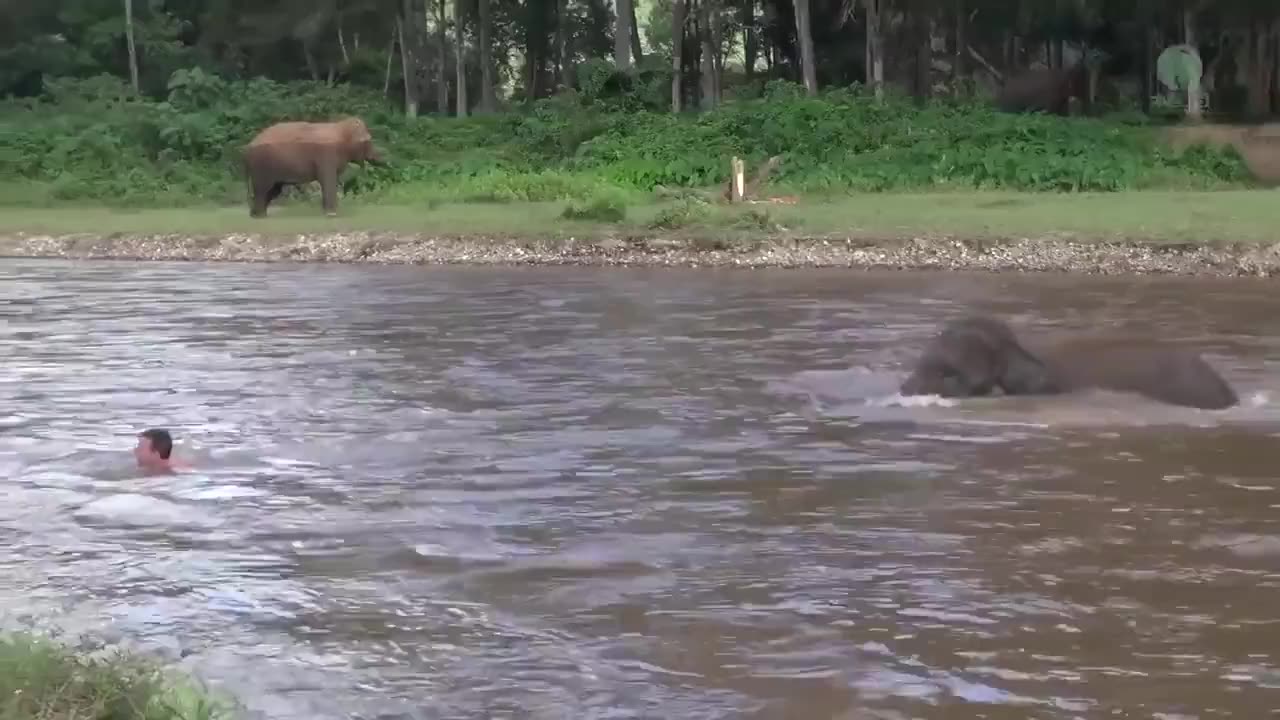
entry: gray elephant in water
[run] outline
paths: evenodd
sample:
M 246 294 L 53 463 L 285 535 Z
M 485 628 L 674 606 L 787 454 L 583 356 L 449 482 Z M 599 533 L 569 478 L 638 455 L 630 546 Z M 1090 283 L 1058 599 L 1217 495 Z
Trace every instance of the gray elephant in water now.
M 1168 404 L 1205 409 L 1224 409 L 1238 404 L 1237 392 L 1197 353 L 1168 345 L 1085 338 L 1074 338 L 1028 349 L 1004 321 L 986 315 L 970 315 L 947 323 L 926 347 L 910 376 L 899 386 L 902 395 L 936 394 L 945 397 L 970 397 L 991 395 L 997 390 L 1007 395 L 1055 395 L 1092 388 L 1134 393 Z

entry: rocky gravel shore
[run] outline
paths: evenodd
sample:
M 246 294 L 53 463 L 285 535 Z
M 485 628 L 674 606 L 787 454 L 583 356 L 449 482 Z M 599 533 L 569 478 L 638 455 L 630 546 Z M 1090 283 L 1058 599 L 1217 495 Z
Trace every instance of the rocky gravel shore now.
M 805 268 L 828 267 L 1054 272 L 1101 274 L 1163 274 L 1217 276 L 1271 276 L 1280 272 L 1280 244 L 1238 243 L 1178 244 L 1139 240 L 1091 240 L 1069 236 L 1018 238 L 911 237 L 880 240 L 842 237 L 773 237 L 753 239 L 682 236 L 640 236 L 532 238 L 410 235 L 381 232 L 356 232 L 273 236 L 242 234 L 208 235 L 68 235 L 16 234 L 0 235 L 0 256 L 86 259 L 287 262 L 512 265 L 667 266 L 765 268 Z

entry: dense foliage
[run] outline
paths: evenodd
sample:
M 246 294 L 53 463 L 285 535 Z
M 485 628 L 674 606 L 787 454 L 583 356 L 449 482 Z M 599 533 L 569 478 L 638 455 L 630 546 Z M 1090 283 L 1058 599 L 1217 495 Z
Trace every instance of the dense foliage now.
M 365 118 L 391 164 L 384 168 L 349 168 L 346 193 L 374 193 L 397 201 L 590 199 L 611 193 L 651 192 L 658 187 L 702 187 L 726 181 L 730 155 L 739 154 L 753 167 L 770 155 L 783 154 L 783 165 L 773 176 L 777 184 L 808 193 L 940 188 L 1109 191 L 1151 187 L 1195 187 L 1243 179 L 1244 171 L 1236 156 L 1198 149 L 1177 157 L 1158 146 L 1142 122 L 1005 114 L 975 103 L 939 102 L 922 107 L 891 97 L 878 103 L 849 89 L 806 98 L 798 86 L 776 80 L 760 98 L 728 102 L 708 113 L 675 115 L 636 109 L 626 102 L 586 101 L 572 93 L 536 102 L 526 110 L 464 119 L 404 116 L 375 93 L 314 83 L 229 82 L 197 70 L 175 72 L 165 101 L 137 99 L 117 77 L 52 82 L 47 99 L 12 101 L 0 110 L 0 161 L 6 177 L 34 181 L 46 198 L 134 204 L 153 202 L 243 202 L 246 192 L 237 151 L 260 127 L 279 119 L 326 119 L 352 112 Z M 43 198 L 10 194 L 9 201 L 36 202 Z
M 343 0 L 60 0 L 56 2 L 0 1 L 0 95 L 35 96 L 49 78 L 85 78 L 103 72 L 130 80 L 138 92 L 158 99 L 174 71 L 196 67 L 225 78 L 330 81 L 381 90 L 415 113 L 464 114 L 548 97 L 564 86 L 586 91 L 596 62 L 641 71 L 635 80 L 655 91 L 648 97 L 666 107 L 705 108 L 739 92 L 754 94 L 770 79 L 807 84 L 811 91 L 857 83 L 894 87 L 921 97 L 989 90 L 1033 65 L 1068 66 L 1085 55 L 1097 57 L 1107 89 L 1146 109 L 1154 96 L 1180 94 L 1156 83 L 1156 53 L 1177 43 L 1191 43 L 1203 61 L 1208 109 L 1260 116 L 1280 113 L 1280 73 L 1274 72 L 1280 48 L 1271 38 L 1280 19 L 1280 3 L 1255 0 Z
M 224 0 L 72 0 L 55 3 L 0 2 L 0 137 L 0 203 L 76 200 L 118 203 L 245 201 L 237 149 L 271 121 L 359 115 L 369 123 L 391 166 L 349 169 L 345 191 L 401 201 L 575 199 L 597 210 L 662 187 L 699 187 L 725 182 L 731 154 L 745 157 L 749 168 L 778 153 L 785 159 L 773 179 L 788 190 L 808 193 L 960 188 L 1054 191 L 1216 186 L 1247 176 L 1236 153 L 1196 149 L 1177 157 L 1153 142 L 1153 116 L 1200 112 L 1195 90 L 1163 88 L 1156 80 L 1156 52 L 1190 38 L 1204 62 L 1205 108 L 1261 117 L 1280 109 L 1280 45 L 1267 39 L 1280 7 L 1240 0 L 1169 4 L 1140 0 L 367 0 L 260 0 L 248 6 Z M 991 99 L 1002 83 L 1034 66 L 1070 67 L 1084 57 L 1097 72 L 1085 117 L 1064 118 L 996 113 Z
M 202 694 L 190 684 L 171 677 L 152 662 L 120 652 L 96 656 L 82 655 L 49 639 L 22 633 L 0 637 L 0 720 L 27 720 L 33 718 L 94 718 L 98 720 L 212 720 L 233 715 L 225 702 Z

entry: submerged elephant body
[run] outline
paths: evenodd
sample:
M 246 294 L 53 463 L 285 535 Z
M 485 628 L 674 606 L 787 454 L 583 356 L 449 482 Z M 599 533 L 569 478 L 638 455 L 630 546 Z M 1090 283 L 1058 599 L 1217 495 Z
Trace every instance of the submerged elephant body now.
M 334 122 L 281 122 L 264 129 L 243 149 L 242 157 L 251 195 L 250 216 L 263 217 L 270 203 L 278 197 L 286 185 L 300 185 L 317 181 L 321 184 L 323 210 L 329 215 L 336 214 L 338 180 L 347 164 L 352 162 L 382 164 L 383 159 L 374 146 L 370 132 L 364 122 L 358 118 L 348 118 Z
M 902 395 L 936 394 L 946 397 L 969 397 L 990 395 L 998 390 L 1007 395 L 1050 395 L 1074 392 L 1093 388 L 1138 394 L 1168 404 L 1206 409 L 1225 409 L 1238 403 L 1238 396 L 1231 386 L 1196 352 L 1159 343 L 1140 343 L 1078 337 L 1052 343 L 1023 344 L 1005 322 L 986 316 L 969 316 L 947 324 L 926 348 L 911 375 L 900 385 Z

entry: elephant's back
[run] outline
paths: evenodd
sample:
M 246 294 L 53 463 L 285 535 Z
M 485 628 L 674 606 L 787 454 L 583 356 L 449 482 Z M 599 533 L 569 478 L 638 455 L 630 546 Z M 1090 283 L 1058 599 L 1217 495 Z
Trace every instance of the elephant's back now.
M 313 139 L 317 131 L 317 124 L 303 121 L 287 121 L 274 124 L 263 129 L 249 142 L 248 146 L 305 141 Z
M 997 95 L 1002 100 L 1013 100 L 1039 96 L 1047 90 L 1062 83 L 1062 72 L 1055 69 L 1038 68 L 1026 71 L 1008 79 Z
M 1039 346 L 1035 349 L 1054 374 L 1076 389 L 1092 387 L 1133 392 L 1175 404 L 1211 408 L 1229 407 L 1239 400 L 1231 385 L 1196 351 L 1167 343 L 1135 341 L 1090 339 L 1073 339 Z

